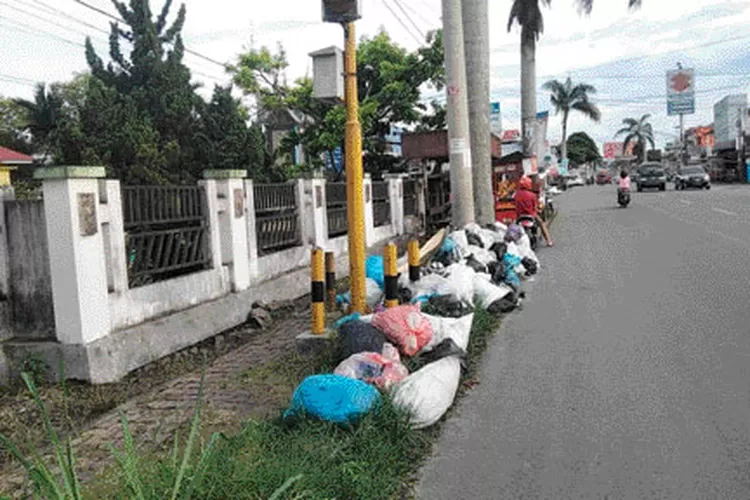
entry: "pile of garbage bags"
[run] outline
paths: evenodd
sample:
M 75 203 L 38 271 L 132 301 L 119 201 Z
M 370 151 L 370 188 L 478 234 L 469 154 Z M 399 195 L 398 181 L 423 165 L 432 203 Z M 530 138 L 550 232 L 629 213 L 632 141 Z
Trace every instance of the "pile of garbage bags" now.
M 439 421 L 452 405 L 457 392 L 469 342 L 475 307 L 480 307 L 494 314 L 506 314 L 519 307 L 523 298 L 522 283 L 539 272 L 540 264 L 523 229 L 515 225 L 506 226 L 497 223 L 487 229 L 473 224 L 449 234 L 422 270 L 421 278 L 413 283 L 403 273 L 399 279 L 399 293 L 403 305 L 385 309 L 382 304 L 384 283 L 382 258 L 370 256 L 366 264 L 367 286 L 367 303 L 373 313 L 366 316 L 355 314 L 337 321 L 339 363 L 333 374 L 309 376 L 300 384 L 284 417 L 293 418 L 303 414 L 339 424 L 350 425 L 366 414 L 377 410 L 381 404 L 381 391 L 389 393 L 394 405 L 407 411 L 414 428 L 428 427 Z M 420 361 L 410 365 L 419 367 L 411 374 L 402 361 L 404 356 Z M 347 304 L 349 296 L 338 296 L 339 303 Z

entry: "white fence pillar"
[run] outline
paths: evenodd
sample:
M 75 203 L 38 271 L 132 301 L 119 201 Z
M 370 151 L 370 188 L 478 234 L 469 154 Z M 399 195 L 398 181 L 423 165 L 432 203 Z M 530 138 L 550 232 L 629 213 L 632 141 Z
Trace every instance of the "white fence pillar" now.
M 322 248 L 326 248 L 328 241 L 327 201 L 326 196 L 326 180 L 321 178 L 313 178 L 305 181 L 305 207 L 303 216 L 308 233 L 305 239 L 305 243 Z
M 365 239 L 367 247 L 375 243 L 374 229 L 375 231 L 374 222 L 373 202 L 372 195 L 372 182 L 370 174 L 365 174 L 363 182 L 364 209 L 365 229 Z
M 198 185 L 203 187 L 205 191 L 205 212 L 207 216 L 209 226 L 208 231 L 208 235 L 210 243 L 209 247 L 211 254 L 211 268 L 220 270 L 222 267 L 221 236 L 219 218 L 220 205 L 217 193 L 217 184 L 215 179 L 205 179 L 198 181 Z
M 247 245 L 249 272 L 251 281 L 259 276 L 258 259 L 258 246 L 256 224 L 254 184 L 252 179 L 245 179 L 244 183 L 247 203 L 246 208 L 246 225 Z
M 236 292 L 247 289 L 250 285 L 250 268 L 248 246 L 246 212 L 247 199 L 244 180 L 247 174 L 246 170 L 207 170 L 203 172 L 204 179 L 215 182 L 217 207 L 218 217 L 218 228 L 220 245 L 217 249 L 221 255 L 221 265 L 228 266 L 232 290 Z
M 43 179 L 43 191 L 53 296 L 57 337 L 58 341 L 65 344 L 86 344 L 110 334 L 107 276 L 103 237 L 100 227 L 98 178 L 105 177 L 105 167 L 53 167 L 36 169 L 35 178 Z
M 403 178 L 402 174 L 386 174 L 385 178 L 389 185 L 389 191 L 390 213 L 392 229 L 395 235 L 400 235 L 404 234 L 404 195 Z
M 107 275 L 108 289 L 110 293 L 122 293 L 128 290 L 128 258 L 126 246 L 123 215 L 121 185 L 118 180 L 102 180 L 100 184 L 100 210 L 102 217 L 102 228 Z

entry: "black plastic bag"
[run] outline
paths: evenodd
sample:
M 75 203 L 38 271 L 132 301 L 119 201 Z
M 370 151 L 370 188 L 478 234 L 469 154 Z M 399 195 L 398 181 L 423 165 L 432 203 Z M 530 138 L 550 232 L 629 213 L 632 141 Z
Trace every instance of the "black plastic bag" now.
M 488 249 L 496 254 L 498 261 L 504 261 L 504 256 L 507 251 L 507 244 L 503 242 L 496 242 Z
M 505 283 L 507 276 L 507 268 L 505 262 L 501 260 L 492 268 L 494 268 L 491 274 L 491 280 L 493 284 L 498 285 Z
M 384 345 L 387 340 L 385 336 L 381 331 L 369 324 L 358 320 L 353 320 L 345 323 L 340 327 L 339 334 L 340 342 L 339 357 L 340 361 L 346 359 L 352 355 L 362 352 L 370 352 L 381 353 Z
M 484 249 L 484 245 L 479 235 L 478 235 L 467 230 L 465 230 L 468 242 L 471 245 L 477 246 Z
M 474 257 L 474 255 L 470 255 L 466 260 L 466 265 L 472 268 L 475 272 L 480 273 L 488 273 L 487 266 Z
M 471 313 L 473 309 L 465 305 L 456 297 L 451 295 L 445 295 L 443 296 L 434 296 L 429 299 L 427 303 L 422 309 L 423 313 L 437 316 L 455 318 L 459 318 Z
M 538 271 L 538 267 L 535 261 L 527 257 L 524 257 L 521 262 L 523 266 L 527 271 L 529 275 L 535 275 Z
M 433 349 L 430 351 L 421 355 L 421 358 L 427 363 L 431 363 L 449 356 L 459 356 L 461 361 L 462 368 L 466 369 L 465 360 L 467 355 L 466 351 L 457 345 L 453 339 L 448 338 L 444 340 Z
M 488 312 L 492 314 L 503 314 L 508 313 L 512 311 L 516 308 L 518 304 L 517 299 L 513 296 L 509 295 L 492 303 L 487 309 Z

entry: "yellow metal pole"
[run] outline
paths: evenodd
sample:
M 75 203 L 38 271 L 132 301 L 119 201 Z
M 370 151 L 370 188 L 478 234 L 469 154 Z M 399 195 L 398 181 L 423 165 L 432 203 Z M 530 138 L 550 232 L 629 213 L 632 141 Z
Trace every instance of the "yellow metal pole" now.
M 325 309 L 325 283 L 324 252 L 319 248 L 312 249 L 311 268 L 311 289 L 312 303 L 311 307 L 312 317 L 311 330 L 313 335 L 322 335 L 325 331 L 325 320 L 326 316 Z
M 346 168 L 347 190 L 348 242 L 352 308 L 354 312 L 365 313 L 366 304 L 365 257 L 366 252 L 363 189 L 363 178 L 361 128 L 358 116 L 359 112 L 356 67 L 356 40 L 354 22 L 344 24 L 346 42 L 345 59 L 345 94 L 347 114 L 345 147 L 346 155 Z
M 384 249 L 384 274 L 385 296 L 385 306 L 388 308 L 394 307 L 399 305 L 398 294 L 398 277 L 397 254 L 397 246 L 393 243 L 388 243 Z
M 417 239 L 411 239 L 408 244 L 408 258 L 409 280 L 413 282 L 419 281 L 421 272 L 420 264 L 420 260 L 419 253 L 420 253 L 419 242 Z
M 326 271 L 325 278 L 329 312 L 333 312 L 335 310 L 336 302 L 336 284 L 335 261 L 335 257 L 334 252 L 325 252 L 325 267 Z

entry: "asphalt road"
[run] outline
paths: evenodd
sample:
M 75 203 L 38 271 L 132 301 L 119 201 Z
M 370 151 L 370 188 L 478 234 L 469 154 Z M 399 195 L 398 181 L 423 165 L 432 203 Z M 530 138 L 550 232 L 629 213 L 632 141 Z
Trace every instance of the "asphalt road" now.
M 575 188 L 555 199 L 562 211 L 552 228 L 556 248 L 540 250 L 542 267 L 522 310 L 507 317 L 485 356 L 478 386 L 461 403 L 457 415 L 447 422 L 433 458 L 422 470 L 420 497 L 426 499 L 750 499 L 750 187 L 716 185 L 709 191 L 676 191 L 670 184 L 667 192 L 634 193 L 630 208 L 616 208 L 615 186 Z

